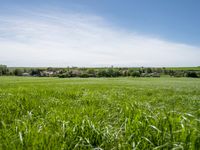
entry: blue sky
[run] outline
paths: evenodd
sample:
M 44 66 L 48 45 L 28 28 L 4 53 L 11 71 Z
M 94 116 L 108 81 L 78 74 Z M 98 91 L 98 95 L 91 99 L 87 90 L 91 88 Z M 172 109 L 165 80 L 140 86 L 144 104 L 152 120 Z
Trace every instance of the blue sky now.
M 0 57 L 0 63 L 4 63 L 10 66 L 106 66 L 114 65 L 117 66 L 196 66 L 200 65 L 200 61 L 197 57 L 200 56 L 200 21 L 199 17 L 200 13 L 200 1 L 196 0 L 169 0 L 165 1 L 157 0 L 128 0 L 124 1 L 120 0 L 45 0 L 36 0 L 32 1 L 22 0 L 5 0 L 0 2 L 0 51 L 2 55 Z

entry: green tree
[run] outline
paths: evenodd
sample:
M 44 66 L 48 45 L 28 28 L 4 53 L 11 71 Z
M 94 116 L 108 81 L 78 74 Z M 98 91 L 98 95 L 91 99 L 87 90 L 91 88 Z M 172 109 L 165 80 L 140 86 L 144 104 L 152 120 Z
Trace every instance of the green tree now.
M 23 73 L 21 69 L 15 69 L 14 71 L 14 75 L 18 76 L 22 76 L 22 72 Z
M 5 65 L 0 65 L 0 76 L 5 75 L 7 75 L 9 71 L 8 70 L 7 66 Z

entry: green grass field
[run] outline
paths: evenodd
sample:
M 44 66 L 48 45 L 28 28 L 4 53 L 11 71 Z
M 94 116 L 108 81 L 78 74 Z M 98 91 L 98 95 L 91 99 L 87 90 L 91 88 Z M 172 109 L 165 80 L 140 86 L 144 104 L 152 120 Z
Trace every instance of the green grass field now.
M 26 77 L 0 77 L 0 149 L 4 150 L 9 149 L 83 149 L 103 149 L 107 150 L 128 149 L 140 150 L 145 149 L 200 149 L 200 79 L 180 78 L 90 78 L 86 79 L 74 78 L 69 79 Z

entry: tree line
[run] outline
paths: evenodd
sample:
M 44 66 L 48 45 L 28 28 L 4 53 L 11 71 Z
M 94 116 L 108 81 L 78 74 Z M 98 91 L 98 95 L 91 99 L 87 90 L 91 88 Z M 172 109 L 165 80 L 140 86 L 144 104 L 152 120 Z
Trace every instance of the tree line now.
M 28 76 L 49 77 L 55 77 L 64 78 L 79 77 L 83 78 L 94 77 L 159 77 L 163 75 L 167 75 L 173 77 L 187 77 L 200 78 L 200 69 L 198 66 L 196 70 L 194 69 L 191 70 L 190 68 L 186 69 L 179 69 L 181 68 L 174 69 L 162 67 L 163 68 L 154 68 L 146 67 L 148 68 L 143 67 L 133 68 L 121 68 L 117 67 L 97 68 L 80 68 L 76 67 L 58 68 L 51 68 L 53 67 L 45 68 L 10 68 L 5 65 L 0 65 L 0 76 Z

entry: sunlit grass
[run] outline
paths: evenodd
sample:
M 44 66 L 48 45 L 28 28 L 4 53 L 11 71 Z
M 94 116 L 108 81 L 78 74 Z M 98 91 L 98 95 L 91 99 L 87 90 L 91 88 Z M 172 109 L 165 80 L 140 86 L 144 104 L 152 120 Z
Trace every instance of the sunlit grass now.
M 176 78 L 114 78 L 84 79 L 74 78 L 70 79 L 18 77 L 0 77 L 0 149 L 97 149 L 174 149 L 199 149 L 200 145 L 200 79 Z

